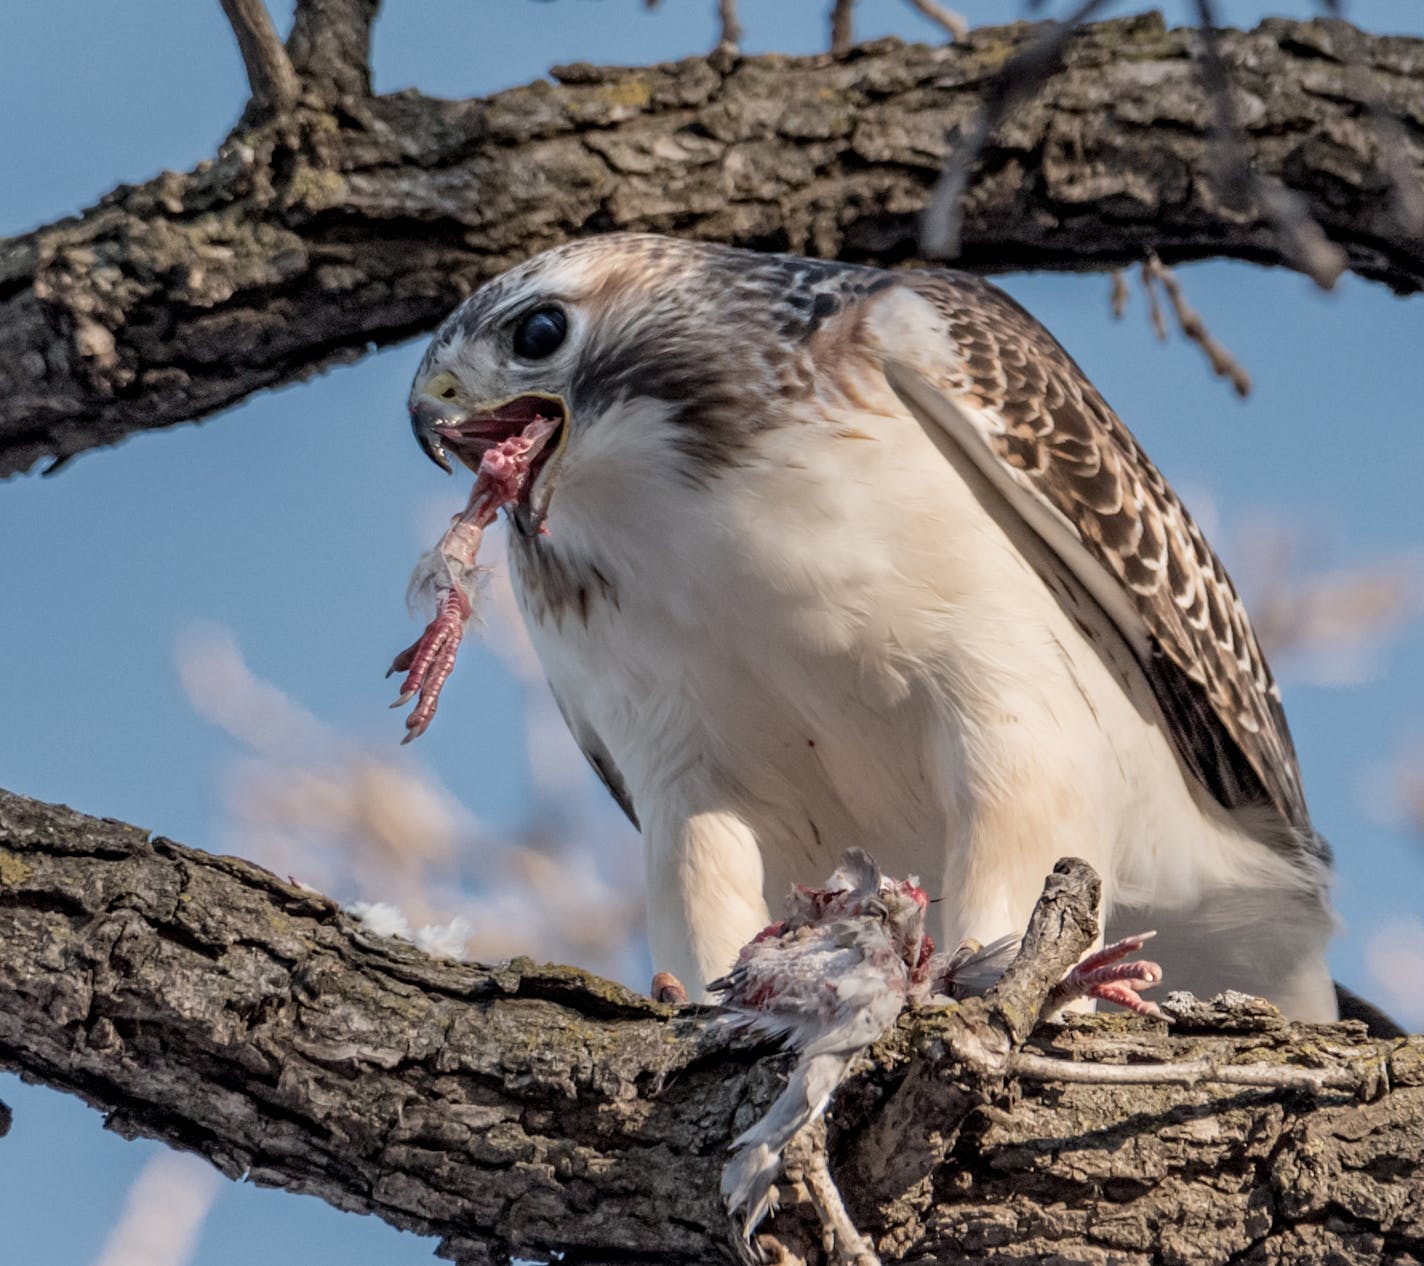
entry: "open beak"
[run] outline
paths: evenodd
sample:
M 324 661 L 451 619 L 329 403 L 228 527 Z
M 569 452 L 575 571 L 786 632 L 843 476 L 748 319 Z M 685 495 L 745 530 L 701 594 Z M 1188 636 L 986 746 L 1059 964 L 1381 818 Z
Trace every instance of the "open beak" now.
M 430 396 L 423 395 L 410 407 L 411 427 L 416 439 L 425 455 L 448 474 L 453 473 L 453 468 L 439 434 L 439 427 L 459 422 L 463 412 L 444 402 Z
M 411 406 L 411 423 L 416 439 L 427 456 L 448 473 L 452 472 L 452 458 L 478 473 L 485 453 L 499 443 L 526 432 L 537 420 L 557 421 L 557 431 L 544 442 L 531 463 L 529 478 L 519 499 L 511 507 L 519 531 L 535 535 L 542 525 L 550 495 L 548 481 L 542 481 L 536 498 L 534 487 L 542 470 L 561 456 L 568 440 L 568 408 L 562 397 L 550 393 L 530 392 L 498 401 L 463 407 L 435 396 L 421 395 Z M 539 428 L 547 436 L 547 428 Z

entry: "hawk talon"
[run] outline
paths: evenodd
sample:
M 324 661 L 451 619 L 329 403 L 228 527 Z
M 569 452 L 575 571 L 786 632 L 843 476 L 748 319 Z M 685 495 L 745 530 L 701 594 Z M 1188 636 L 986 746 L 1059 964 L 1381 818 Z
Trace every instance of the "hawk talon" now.
M 1053 1014 L 1067 1004 L 1080 998 L 1090 998 L 1113 1003 L 1140 1015 L 1165 1018 L 1156 1004 L 1140 997 L 1139 990 L 1152 987 L 1161 982 L 1163 973 L 1159 964 L 1148 960 L 1120 961 L 1141 949 L 1157 933 L 1147 932 L 1124 938 L 1087 955 L 1051 990 L 1044 1007 L 1044 1014 Z
M 1166 1018 L 1161 1010 L 1154 1002 L 1141 998 L 1136 991 L 1140 988 L 1150 987 L 1158 981 L 1127 980 L 1120 982 L 1107 982 L 1093 986 L 1090 990 L 1090 996 L 1096 999 L 1113 1003 L 1140 1015 L 1160 1019 Z M 1153 964 L 1139 964 L 1143 966 L 1156 966 Z
M 681 981 L 672 972 L 660 971 L 653 976 L 649 992 L 655 1002 L 670 1005 L 686 1005 L 690 1002 L 687 990 Z

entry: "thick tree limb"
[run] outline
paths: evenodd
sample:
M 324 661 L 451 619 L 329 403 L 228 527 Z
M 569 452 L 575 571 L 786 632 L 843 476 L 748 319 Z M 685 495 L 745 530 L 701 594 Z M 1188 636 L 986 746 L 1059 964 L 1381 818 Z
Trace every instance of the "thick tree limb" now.
M 123 1134 L 154 1136 L 206 1155 L 226 1173 L 297 1190 L 442 1238 L 445 1254 L 473 1264 L 566 1252 L 565 1261 L 695 1263 L 729 1260 L 726 1221 L 716 1195 L 727 1142 L 775 1097 L 782 1058 L 718 1044 L 693 1010 L 678 1013 L 575 970 L 516 962 L 493 968 L 439 962 L 402 943 L 368 937 L 331 902 L 240 861 L 198 853 L 134 828 L 0 793 L 0 1066 L 86 1097 Z M 1216 1013 L 1187 1014 L 1172 1035 L 1134 1019 L 1093 1017 L 1046 1031 L 1028 1054 L 1131 1068 L 1165 1059 L 1251 1067 L 1269 1064 L 1355 1074 L 1366 1093 L 1027 1081 L 982 1101 L 983 1082 L 952 1051 L 969 1050 L 1007 1004 L 993 998 L 912 1017 L 877 1049 L 876 1066 L 844 1087 L 831 1124 L 830 1157 L 852 1211 L 885 1260 L 1239 1261 L 1405 1260 L 1424 1251 L 1424 1039 L 1370 1043 L 1355 1026 L 1287 1027 L 1266 1008 L 1235 1017 L 1233 1032 L 1200 1032 Z M 911 1192 L 884 1197 L 885 1173 L 864 1150 L 904 1086 L 928 1067 L 939 1092 L 899 1134 L 901 1149 L 928 1155 L 925 1142 L 971 1090 L 982 1096 L 940 1158 Z M 772 1225 L 780 1239 L 804 1228 L 805 1261 L 817 1261 L 819 1231 L 794 1202 Z
M 370 96 L 370 47 L 371 29 L 381 0 L 298 0 L 288 47 L 297 72 L 312 90 L 327 100 L 351 102 Z
M 921 220 L 921 248 L 934 258 L 954 258 L 960 255 L 962 206 L 970 175 L 990 138 L 1020 105 L 1038 95 L 1044 83 L 1062 67 L 1063 53 L 1091 15 L 1101 8 L 1105 0 L 1085 0 L 1060 22 L 1049 22 L 985 82 L 979 106 L 971 122 L 952 139 L 951 151 Z
M 210 165 L 118 190 L 86 214 L 0 244 L 0 475 L 217 411 L 262 388 L 291 381 L 432 327 L 473 286 L 517 259 L 572 235 L 618 228 L 652 230 L 891 263 L 914 253 L 918 218 L 945 160 L 946 130 L 975 118 L 983 82 L 1037 27 L 982 30 L 948 48 L 878 43 L 844 57 L 699 59 L 633 71 L 563 67 L 557 86 L 543 83 L 464 103 L 406 94 L 366 99 L 365 62 L 373 0 L 306 0 L 288 47 L 307 94 L 296 108 L 233 134 Z M 963 210 L 963 264 L 979 270 L 1114 268 L 1155 251 L 1166 262 L 1216 256 L 1282 263 L 1273 225 L 1255 212 L 1224 207 L 1210 179 L 1213 110 L 1191 60 L 1193 31 L 1168 32 L 1151 16 L 1086 27 L 1064 50 L 1065 67 L 987 143 Z M 1424 287 L 1424 244 L 1399 226 L 1395 177 L 1400 172 L 1424 189 L 1424 40 L 1366 36 L 1338 23 L 1268 22 L 1253 33 L 1221 32 L 1219 49 L 1232 66 L 1247 151 L 1256 168 L 1296 192 L 1359 274 L 1408 293 Z M 1399 121 L 1399 153 L 1382 158 L 1371 112 L 1382 101 Z

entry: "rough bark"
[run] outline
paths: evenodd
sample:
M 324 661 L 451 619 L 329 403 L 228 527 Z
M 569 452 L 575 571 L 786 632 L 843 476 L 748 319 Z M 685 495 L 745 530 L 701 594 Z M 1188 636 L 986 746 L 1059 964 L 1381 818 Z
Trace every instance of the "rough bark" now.
M 304 95 L 291 110 L 249 113 L 208 164 L 116 191 L 86 213 L 0 244 L 0 475 L 222 410 L 249 395 L 429 329 L 472 287 L 517 259 L 573 235 L 619 228 L 650 230 L 889 263 L 914 254 L 917 220 L 945 160 L 948 133 L 967 133 L 985 80 L 1034 28 L 985 29 L 947 48 L 880 42 L 839 58 L 715 57 L 633 70 L 561 67 L 555 78 L 487 98 L 452 103 L 409 92 L 370 98 L 365 58 L 375 0 L 305 0 L 288 46 Z M 1068 46 L 1064 68 L 987 143 L 965 208 L 962 263 L 977 270 L 1109 268 L 1155 253 L 1168 261 L 1217 256 L 1281 263 L 1277 233 L 1259 210 L 1226 207 L 1212 190 L 1211 106 L 1191 57 L 1196 35 L 1145 16 L 1086 27 Z M 1269 21 L 1252 33 L 1223 33 L 1220 53 L 1236 78 L 1246 149 L 1258 169 L 1296 191 L 1359 274 L 1407 293 L 1424 287 L 1424 245 L 1394 212 L 1400 180 L 1424 190 L 1424 40 L 1367 36 L 1341 23 Z M 1381 109 L 1399 121 L 1385 134 L 1376 123 Z
M 84 1096 L 124 1135 L 149 1135 L 206 1155 L 228 1175 L 317 1194 L 340 1208 L 374 1213 L 395 1225 L 442 1237 L 444 1254 L 472 1264 L 523 1258 L 591 1263 L 707 1263 L 731 1258 L 716 1186 L 728 1143 L 776 1094 L 785 1056 L 726 1043 L 696 1010 L 677 1012 L 578 971 L 519 960 L 495 968 L 435 961 L 407 944 L 367 936 L 330 901 L 241 861 L 201 854 L 133 827 L 0 793 L 0 1066 Z M 1372 1043 L 1355 1026 L 1287 1027 L 1268 1008 L 1189 1015 L 1170 1032 L 1136 1019 L 1094 1017 L 1040 1030 L 1033 1049 L 1065 1059 L 1123 1064 L 1198 1057 L 1344 1070 L 1359 1089 L 1305 1094 L 1278 1090 L 1003 1081 L 997 1051 L 1023 1022 L 1017 1011 L 1056 968 L 1043 963 L 1037 985 L 1022 971 L 1001 997 L 910 1016 L 842 1092 L 832 1118 L 831 1158 L 852 1212 L 892 1261 L 1255 1262 L 1418 1262 L 1424 1255 L 1424 1039 Z M 801 1189 L 773 1227 L 804 1261 L 819 1260 Z M 1040 924 L 1083 928 L 1071 891 L 1051 888 Z

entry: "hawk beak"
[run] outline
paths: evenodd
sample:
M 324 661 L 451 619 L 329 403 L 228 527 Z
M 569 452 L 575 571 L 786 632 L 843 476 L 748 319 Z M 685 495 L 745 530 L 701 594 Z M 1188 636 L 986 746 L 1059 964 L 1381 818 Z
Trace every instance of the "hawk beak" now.
M 442 426 L 457 423 L 462 419 L 462 411 L 457 407 L 428 395 L 422 395 L 410 407 L 411 427 L 417 441 L 427 456 L 448 474 L 453 473 L 453 468 L 438 430 Z

